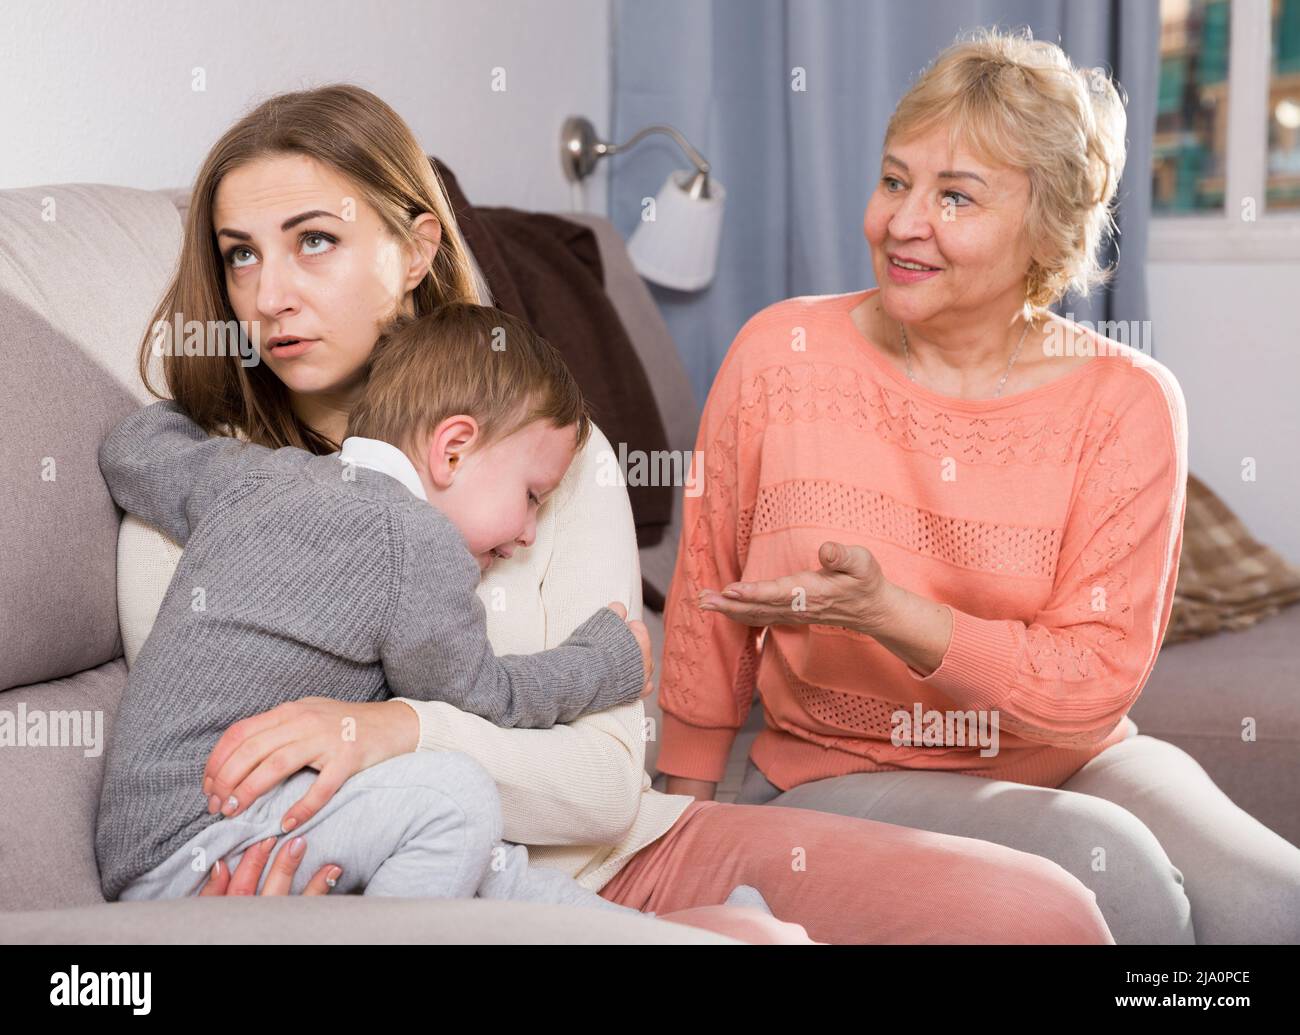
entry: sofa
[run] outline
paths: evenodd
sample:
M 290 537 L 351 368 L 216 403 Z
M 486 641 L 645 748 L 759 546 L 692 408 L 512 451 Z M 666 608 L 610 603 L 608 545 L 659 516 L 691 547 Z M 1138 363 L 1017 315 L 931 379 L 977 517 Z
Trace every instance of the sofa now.
M 110 726 L 127 677 L 117 613 L 116 564 L 118 513 L 99 474 L 96 448 L 117 419 L 148 401 L 135 367 L 137 347 L 178 252 L 187 191 L 147 191 L 104 185 L 63 185 L 0 191 L 0 365 L 5 380 L 0 457 L 8 491 L 0 495 L 0 531 L 5 545 L 0 583 L 0 721 L 18 722 L 24 713 L 90 711 Z M 100 892 L 93 838 L 103 759 L 76 747 L 0 746 L 0 943 L 475 942 L 729 944 L 724 937 L 670 923 L 528 903 L 371 899 L 361 896 L 282 898 L 255 904 L 237 898 L 155 903 L 105 903 Z M 1300 707 L 1294 685 L 1300 662 L 1300 608 L 1292 608 L 1247 630 L 1165 649 L 1132 715 L 1142 732 L 1168 739 L 1192 754 L 1237 803 L 1295 844 L 1300 840 Z M 693 450 L 699 410 L 671 335 L 611 223 L 595 214 L 558 213 L 592 228 L 600 247 L 609 294 L 644 365 L 666 426 L 670 450 Z M 672 524 L 658 543 L 640 549 L 642 575 L 666 593 L 680 535 L 681 495 L 678 491 Z M 749 746 L 764 720 L 757 701 L 734 749 L 717 797 L 732 801 L 739 788 Z M 662 615 L 644 613 L 657 656 L 663 645 Z M 1245 715 L 1257 719 L 1258 739 L 1247 744 L 1239 733 Z M 647 744 L 646 767 L 656 776 L 657 739 Z M 646 710 L 659 728 L 657 702 L 649 699 Z
M 660 920 L 532 903 L 373 898 L 352 895 L 266 899 L 200 898 L 169 902 L 104 902 L 94 856 L 94 833 L 104 756 L 90 748 L 26 743 L 31 717 L 81 714 L 102 719 L 101 744 L 110 730 L 127 677 L 117 611 L 116 553 L 120 516 L 98 472 L 97 445 L 119 419 L 149 400 L 136 370 L 137 348 L 178 253 L 186 191 L 147 191 L 100 185 L 61 185 L 0 191 L 0 355 L 5 397 L 0 453 L 7 491 L 0 495 L 0 527 L 5 539 L 0 595 L 0 724 L 8 724 L 10 745 L 0 725 L 0 942 L 21 944 L 232 943 L 595 943 L 740 944 L 720 935 Z M 612 293 L 641 288 L 627 309 L 628 319 L 646 321 L 653 310 L 612 229 L 595 221 L 616 265 L 609 275 Z M 679 365 L 666 371 L 665 411 L 689 423 L 693 415 L 673 409 L 686 379 Z M 650 349 L 673 349 L 661 320 L 650 324 Z M 95 730 L 66 727 L 60 744 L 92 742 Z M 661 568 L 669 563 L 662 547 L 646 563 Z

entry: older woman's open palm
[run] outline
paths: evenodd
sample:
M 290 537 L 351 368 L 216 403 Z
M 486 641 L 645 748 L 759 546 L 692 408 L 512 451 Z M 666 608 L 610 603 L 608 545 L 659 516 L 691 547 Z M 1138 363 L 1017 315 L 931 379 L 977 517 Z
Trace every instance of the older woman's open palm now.
M 821 566 L 774 579 L 756 582 L 735 582 L 721 588 L 720 592 L 701 590 L 699 603 L 702 610 L 717 611 L 738 622 L 752 626 L 766 626 L 774 624 L 823 624 L 863 630 L 872 626 L 881 612 L 890 586 L 873 554 L 863 546 L 827 541 L 821 545 L 817 559 Z

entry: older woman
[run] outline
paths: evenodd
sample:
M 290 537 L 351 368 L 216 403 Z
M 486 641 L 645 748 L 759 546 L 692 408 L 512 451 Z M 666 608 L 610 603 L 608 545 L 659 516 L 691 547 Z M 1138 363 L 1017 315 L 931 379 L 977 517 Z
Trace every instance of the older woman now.
M 201 787 L 213 812 L 239 815 L 271 787 L 307 766 L 321 773 L 305 796 L 282 816 L 288 854 L 262 887 L 281 891 L 285 871 L 305 864 L 315 893 L 328 886 L 329 863 L 294 833 L 352 774 L 399 754 L 419 750 L 464 751 L 498 782 L 506 839 L 529 846 L 534 863 L 561 870 L 612 902 L 757 941 L 889 942 L 1112 942 L 1091 891 L 1049 860 L 989 843 L 825 813 L 703 802 L 651 790 L 644 764 L 643 708 L 639 701 L 544 730 L 503 729 L 443 702 L 346 703 L 318 697 L 304 684 L 303 697 L 215 732 Z M 395 312 L 424 313 L 445 301 L 478 301 L 484 297 L 445 194 L 409 127 L 382 100 L 356 86 L 341 85 L 273 97 L 242 118 L 219 139 L 198 172 L 177 270 L 154 320 L 240 321 L 261 328 L 262 362 L 247 367 L 234 355 L 165 355 L 163 377 L 175 400 L 209 431 L 327 454 L 338 448 L 380 330 Z M 598 477 L 609 442 L 597 427 L 538 517 L 534 540 L 492 565 L 480 588 L 491 643 L 499 653 L 534 652 L 556 644 L 593 611 L 616 599 L 639 618 L 639 580 L 635 536 L 627 493 Z M 148 633 L 178 550 L 138 521 L 127 521 L 119 553 L 123 632 L 129 662 Z M 210 891 L 236 894 L 256 887 L 268 854 L 263 851 L 233 877 L 219 864 Z M 716 908 L 736 884 L 756 886 L 784 924 L 745 909 Z M 153 340 L 142 342 L 142 369 L 149 375 Z
M 1232 804 L 1189 755 L 1138 731 L 1126 714 L 1151 672 L 1169 617 L 1182 537 L 1187 439 L 1184 399 L 1172 373 L 1137 350 L 1095 335 L 1047 310 L 1070 289 L 1084 294 L 1107 276 L 1094 259 L 1124 163 L 1125 112 L 1115 87 L 1097 71 L 1077 71 L 1054 44 L 988 31 L 950 46 L 902 99 L 885 133 L 880 180 L 866 210 L 864 227 L 878 288 L 843 295 L 789 299 L 759 312 L 740 331 L 711 387 L 697 446 L 707 458 L 704 496 L 687 500 L 682 545 L 667 609 L 661 699 L 665 714 L 659 763 L 669 791 L 710 799 L 757 685 L 767 722 L 754 744 L 739 801 L 816 809 L 989 840 L 1051 858 L 1092 888 L 1117 942 L 1300 942 L 1300 851 Z

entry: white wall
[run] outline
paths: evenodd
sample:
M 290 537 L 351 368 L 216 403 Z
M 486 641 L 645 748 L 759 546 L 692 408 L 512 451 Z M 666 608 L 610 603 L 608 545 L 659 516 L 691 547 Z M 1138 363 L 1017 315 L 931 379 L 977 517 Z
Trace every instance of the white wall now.
M 606 210 L 606 162 L 592 178 L 585 200 L 575 199 L 558 166 L 560 123 L 568 113 L 586 113 L 604 133 L 610 124 L 609 0 L 381 0 L 372 4 L 347 0 L 103 3 L 86 0 L 54 0 L 0 7 L 0 188 L 64 182 L 104 182 L 148 188 L 187 186 L 211 143 L 237 116 L 270 93 L 340 80 L 356 81 L 384 97 L 411 125 L 424 147 L 450 164 L 472 202 L 545 210 Z M 1244 266 L 1152 263 L 1149 278 L 1158 357 L 1181 380 L 1190 413 L 1190 469 L 1224 499 L 1257 537 L 1300 564 L 1300 321 L 1294 316 L 1300 264 Z M 1241 481 L 1242 458 L 1256 458 L 1258 481 Z M 505 68 L 506 91 L 491 90 L 492 69 Z M 206 90 L 192 90 L 192 68 L 205 69 Z
M 1293 563 L 1300 564 L 1300 322 L 1295 308 L 1300 298 L 1300 263 L 1221 264 L 1160 262 L 1148 264 L 1156 358 L 1174 373 L 1183 388 L 1189 419 L 1189 468 L 1239 517 L 1251 534 Z M 1242 481 L 1243 459 L 1255 458 L 1256 481 Z
M 471 202 L 544 210 L 605 209 L 605 173 L 602 168 L 589 182 L 585 205 L 577 205 L 559 164 L 559 129 L 566 114 L 583 113 L 605 132 L 610 114 L 608 0 L 277 0 L 244 0 L 129 3 L 76 0 L 24 3 L 6 1 L 0 8 L 0 188 L 71 182 L 99 182 L 147 188 L 188 186 L 210 145 L 238 116 L 269 94 L 343 80 L 355 82 L 379 94 L 406 119 L 425 148 L 451 166 Z M 492 69 L 505 69 L 505 92 L 492 91 Z M 205 69 L 206 90 L 192 90 L 192 68 Z

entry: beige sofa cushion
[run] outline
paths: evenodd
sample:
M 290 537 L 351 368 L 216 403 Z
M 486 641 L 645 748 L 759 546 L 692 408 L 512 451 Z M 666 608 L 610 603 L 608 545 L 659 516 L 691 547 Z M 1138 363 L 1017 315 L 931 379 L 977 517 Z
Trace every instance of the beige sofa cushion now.
M 98 443 L 117 421 L 146 400 L 135 369 L 137 350 L 175 261 L 180 241 L 180 217 L 166 198 L 153 192 L 103 186 L 70 185 L 0 191 L 0 362 L 6 386 L 0 410 L 0 467 L 6 474 L 6 491 L 0 494 L 0 524 L 7 538 L 0 581 L 0 620 L 5 642 L 0 655 L 0 689 L 62 677 L 104 664 L 120 654 L 114 577 L 118 515 L 97 468 Z

